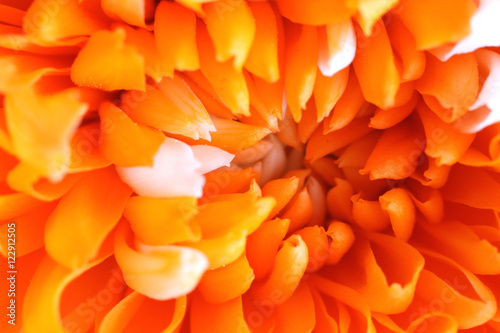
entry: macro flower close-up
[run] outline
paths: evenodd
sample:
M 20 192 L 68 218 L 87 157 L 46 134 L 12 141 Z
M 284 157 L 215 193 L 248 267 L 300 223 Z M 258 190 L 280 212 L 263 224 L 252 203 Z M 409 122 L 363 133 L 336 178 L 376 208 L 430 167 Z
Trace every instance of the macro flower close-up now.
M 500 0 L 0 0 L 0 228 L 2 333 L 366 333 L 500 333 Z

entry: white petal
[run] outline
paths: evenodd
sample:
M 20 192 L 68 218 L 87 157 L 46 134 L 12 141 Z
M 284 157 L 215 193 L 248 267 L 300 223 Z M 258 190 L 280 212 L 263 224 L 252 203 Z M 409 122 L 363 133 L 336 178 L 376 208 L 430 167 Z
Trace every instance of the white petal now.
M 469 35 L 460 41 L 448 52 L 441 58 L 444 62 L 454 55 L 471 52 L 483 47 L 492 46 L 500 46 L 500 1 L 496 0 L 480 0 L 478 9 L 477 10 L 472 17 L 470 23 L 472 32 Z
M 340 22 L 330 24 L 326 26 L 326 37 L 324 34 L 320 35 L 318 61 L 318 67 L 324 76 L 330 77 L 344 68 L 351 64 L 354 58 L 356 50 L 356 38 L 351 19 L 348 19 Z
M 199 161 L 201 165 L 198 171 L 201 175 L 219 168 L 223 166 L 229 166 L 234 157 L 234 155 L 227 152 L 219 148 L 205 145 L 195 145 L 190 147 L 191 148 L 196 159 Z
M 180 141 L 169 138 L 167 137 L 156 153 L 152 167 L 116 167 L 119 174 L 123 181 L 127 184 L 139 195 L 153 197 L 169 197 L 184 196 L 201 197 L 203 192 L 203 187 L 205 180 L 200 172 L 201 164 L 196 158 L 190 146 Z
M 481 66 L 489 67 L 490 71 L 488 76 L 479 94 L 477 99 L 470 108 L 470 118 L 464 120 L 464 124 L 459 124 L 462 131 L 467 132 L 477 132 L 497 122 L 500 122 L 500 55 L 490 50 L 479 50 L 477 59 Z

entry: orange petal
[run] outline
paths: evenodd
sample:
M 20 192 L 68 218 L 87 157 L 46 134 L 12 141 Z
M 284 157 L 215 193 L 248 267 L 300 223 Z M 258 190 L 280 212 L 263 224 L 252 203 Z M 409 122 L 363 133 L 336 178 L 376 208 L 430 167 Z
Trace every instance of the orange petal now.
M 24 323 L 24 309 L 30 307 L 26 305 L 26 296 L 28 287 L 33 281 L 33 276 L 45 256 L 45 253 L 42 249 L 16 259 L 16 268 L 18 272 L 22 271 L 24 273 L 16 275 L 16 296 L 15 300 L 16 310 L 16 325 L 11 325 L 6 321 L 1 326 L 4 333 L 19 333 L 19 325 L 23 324 L 23 330 L 28 331 L 25 324 Z M 8 291 L 10 288 L 10 280 L 5 278 L 0 283 L 0 287 Z M 0 305 L 6 308 L 10 305 L 10 297 L 3 297 L 0 303 Z M 4 267 L 8 267 L 8 261 L 7 257 L 2 256 L 1 260 Z M 36 323 L 33 323 L 31 332 L 36 332 Z M 49 306 L 51 309 L 41 315 L 45 315 L 52 310 L 52 306 Z M 32 309 L 38 305 L 31 305 Z M 6 316 L 9 321 L 11 316 Z M 50 299 L 51 303 L 54 299 Z
M 40 330 L 48 332 L 64 332 L 62 321 L 60 315 L 60 299 L 65 287 L 75 278 L 83 272 L 83 270 L 76 270 L 72 271 L 65 267 L 59 265 L 48 256 L 46 256 L 38 268 L 31 282 L 24 298 L 23 317 L 30 320 L 23 320 L 23 330 L 28 333 L 40 332 Z
M 342 178 L 336 178 L 336 185 L 329 190 L 327 194 L 327 207 L 329 212 L 332 217 L 338 219 L 342 221 L 352 221 L 352 203 L 351 198 L 354 194 L 354 190 L 352 186 L 349 182 Z
M 368 36 L 372 34 L 372 29 L 378 20 L 399 2 L 399 0 L 388 0 L 380 1 L 362 0 L 358 0 L 357 3 L 358 11 L 357 20 L 363 30 L 364 34 Z
M 496 275 L 500 274 L 500 249 L 495 244 L 499 239 L 500 235 L 496 229 L 492 227 L 487 235 L 477 235 L 474 231 L 473 226 L 470 227 L 460 222 L 444 222 L 434 225 L 423 223 L 419 224 L 418 240 L 424 243 L 439 253 L 445 255 L 449 258 L 452 259 L 475 274 Z
M 255 35 L 254 40 L 248 53 L 248 56 L 244 65 L 247 70 L 253 74 L 263 79 L 268 82 L 276 82 L 280 77 L 280 71 L 278 63 L 278 34 L 277 19 L 271 5 L 266 2 L 250 2 L 248 3 L 255 21 Z
M 100 17 L 88 9 L 78 4 L 76 0 L 65 1 L 64 3 L 48 3 L 44 0 L 37 0 L 32 3 L 25 16 L 23 22 L 23 29 L 29 37 L 38 43 L 49 45 L 53 44 L 57 45 L 57 42 L 74 38 L 76 42 L 84 40 L 83 36 L 87 36 L 101 29 L 105 29 L 107 24 L 102 21 Z
M 444 121 L 449 122 L 453 121 L 465 114 L 476 99 L 479 89 L 477 60 L 473 54 L 463 54 L 454 56 L 444 63 L 431 55 L 427 55 L 425 74 L 417 81 L 415 87 L 421 94 L 434 96 L 441 107 L 445 109 L 452 109 L 448 112 L 442 113 L 436 109 L 429 105 Z
M 242 298 L 238 297 L 221 304 L 211 304 L 207 302 L 201 297 L 196 295 L 193 299 L 191 306 L 190 328 L 190 332 L 197 333 L 201 332 L 206 333 L 210 333 L 229 332 L 237 328 L 238 332 L 249 333 L 250 331 L 245 320 L 243 313 Z
M 329 267 L 328 273 L 335 281 L 357 290 L 363 297 L 374 311 L 389 314 L 399 313 L 405 310 L 412 302 L 418 280 L 424 265 L 424 259 L 418 251 L 406 243 L 389 236 L 378 233 L 368 233 L 369 243 L 364 237 L 357 237 L 356 241 L 351 249 L 337 265 Z
M 190 220 L 197 213 L 196 199 L 187 197 L 169 198 L 155 198 L 136 196 L 130 198 L 125 206 L 124 215 L 127 220 L 131 223 L 131 227 L 139 241 L 147 245 L 166 245 L 178 242 L 199 240 L 201 237 L 201 231 L 198 225 Z
M 451 124 L 446 123 L 437 116 L 423 103 L 419 103 L 417 109 L 423 124 L 427 139 L 426 140 L 425 153 L 429 156 L 435 158 L 437 166 L 444 165 L 452 165 L 458 161 L 465 153 L 472 143 L 476 134 L 461 133 Z
M 103 318 L 99 325 L 96 322 L 96 332 L 105 333 L 132 331 L 142 330 L 144 324 L 145 318 L 148 323 L 148 329 L 152 329 L 166 333 L 178 332 L 184 318 L 186 312 L 187 300 L 185 296 L 167 302 L 150 299 L 136 292 L 132 292 L 112 308 L 109 312 L 105 313 Z
M 309 257 L 308 262 L 307 272 L 314 272 L 320 269 L 329 257 L 329 240 L 325 231 L 323 227 L 319 227 L 317 225 L 313 226 L 307 227 L 296 232 L 296 234 L 300 236 L 306 244 L 308 249 L 308 253 Z
M 11 220 L 16 217 L 37 209 L 43 205 L 44 203 L 26 194 L 22 193 L 14 193 L 10 194 L 0 195 L 0 220 Z
M 272 198 L 257 198 L 252 192 L 248 192 L 227 200 L 213 202 L 200 206 L 198 212 L 193 220 L 198 223 L 202 231 L 203 237 L 208 239 L 219 237 L 225 234 L 230 234 L 236 232 L 243 231 L 249 234 L 255 231 L 262 222 L 266 219 L 277 202 Z M 224 215 L 224 219 L 219 218 Z
M 411 32 L 415 38 L 418 50 L 429 49 L 447 43 L 456 42 L 465 37 L 470 33 L 470 28 L 469 23 L 471 18 L 475 11 L 476 7 L 473 0 L 445 0 L 438 3 L 431 0 L 416 1 L 408 0 L 402 0 L 399 6 L 395 9 L 395 13 L 402 21 Z M 424 20 L 420 19 L 423 17 L 427 18 Z
M 388 213 L 393 231 L 394 231 L 395 237 L 404 241 L 408 241 L 411 236 L 416 219 L 415 207 L 407 191 L 401 188 L 396 188 L 388 191 L 378 198 L 382 209 Z
M 286 43 L 285 62 L 286 64 L 284 76 L 284 89 L 288 105 L 296 122 L 300 121 L 301 117 L 301 110 L 305 108 L 307 102 L 312 95 L 317 69 L 317 32 L 315 27 L 307 26 L 302 26 L 290 23 L 286 27 L 287 38 Z
M 319 0 L 310 2 L 306 7 L 303 2 L 299 0 L 278 0 L 278 6 L 281 14 L 285 17 L 294 22 L 303 24 L 314 25 L 324 25 L 330 23 L 338 22 L 350 18 L 355 13 L 356 9 L 352 3 L 347 3 L 347 1 L 335 1 Z
M 255 277 L 252 269 L 250 266 L 245 254 L 243 254 L 240 258 L 228 265 L 214 270 L 207 271 L 204 275 L 198 286 L 198 290 L 207 302 L 219 304 L 226 302 L 243 294 L 249 289 Z
M 319 46 L 318 61 L 318 68 L 323 75 L 330 77 L 351 64 L 355 56 L 356 50 L 356 38 L 353 25 L 351 20 L 348 19 L 343 21 L 326 25 L 323 29 L 321 26 L 318 30 L 318 42 Z
M 206 174 L 205 175 L 204 198 L 201 199 L 201 203 L 206 203 L 211 199 L 221 194 L 237 193 L 249 188 L 251 180 L 255 178 L 256 175 L 251 168 L 240 170 L 235 170 L 213 171 Z
M 361 31 L 357 28 L 358 48 L 353 64 L 358 79 L 364 96 L 367 101 L 381 108 L 387 108 L 392 106 L 400 83 L 400 79 L 398 71 L 396 67 L 393 51 L 383 21 L 378 21 L 374 27 L 380 32 L 369 37 L 365 37 Z
M 425 146 L 425 141 L 423 131 L 409 118 L 399 124 L 384 131 L 373 151 L 367 161 L 364 169 L 360 170 L 360 174 L 370 174 L 370 179 L 380 179 L 384 178 L 395 179 L 403 179 L 411 175 L 415 170 L 419 163 L 420 156 Z
M 20 163 L 7 175 L 7 182 L 10 188 L 20 192 L 26 193 L 39 200 L 48 201 L 52 201 L 58 199 L 67 193 L 80 178 L 81 178 L 82 174 L 70 174 L 55 183 L 51 179 L 41 177 L 31 166 L 25 163 Z
M 253 289 L 253 294 L 256 300 L 261 303 L 265 300 L 270 299 L 279 291 L 281 294 L 281 301 L 284 302 L 291 297 L 298 286 L 304 274 L 308 264 L 308 251 L 307 246 L 300 236 L 293 235 L 284 241 L 281 248 L 276 255 L 274 266 L 267 280 L 263 281 L 262 284 L 256 285 Z
M 338 263 L 351 247 L 355 240 L 355 236 L 353 231 L 349 224 L 338 221 L 332 221 L 328 226 L 326 233 L 330 241 L 328 252 L 328 256 L 325 262 L 328 265 L 334 265 Z
M 372 130 L 368 126 L 368 118 L 356 118 L 346 126 L 340 129 L 324 135 L 322 128 L 318 128 L 311 137 L 306 148 L 306 152 L 305 159 L 312 162 L 338 150 L 357 140 Z
M 255 232 L 248 237 L 247 242 L 247 258 L 255 274 L 256 279 L 262 279 L 271 271 L 276 255 L 283 239 L 287 233 L 290 222 L 289 220 L 274 219 L 274 220 L 264 222 Z
M 344 304 L 357 311 L 362 318 L 358 317 L 358 321 L 357 325 L 359 325 L 360 332 L 375 333 L 375 330 L 373 326 L 370 308 L 363 297 L 359 293 L 352 289 L 341 284 L 329 280 L 319 275 L 311 275 L 310 284 L 315 286 L 320 292 L 324 294 L 340 301 L 338 304 L 339 308 L 339 316 L 341 319 L 339 320 L 340 332 L 347 332 L 351 323 L 347 310 Z
M 183 80 L 176 76 L 172 78 L 165 77 L 157 86 L 147 86 L 147 92 L 131 91 L 126 92 L 122 98 L 121 107 L 128 114 L 132 120 L 142 123 L 169 133 L 182 135 L 197 140 L 200 138 L 210 140 L 210 131 L 214 130 L 213 124 L 206 109 L 197 97 Z
M 123 1 L 109 0 L 102 0 L 101 5 L 103 10 L 107 15 L 111 17 L 120 19 L 129 24 L 141 27 L 146 27 L 145 21 L 152 16 L 152 11 L 154 0 L 127 0 Z
M 262 188 L 262 193 L 264 197 L 270 196 L 276 199 L 276 205 L 269 215 L 269 218 L 273 218 L 277 214 L 286 206 L 293 197 L 297 191 L 299 183 L 299 179 L 295 177 L 289 177 L 291 178 L 278 179 L 270 181 Z
M 324 157 L 315 161 L 315 162 L 311 164 L 310 168 L 317 174 L 322 177 L 320 178 L 333 188 L 336 184 L 335 178 L 342 178 L 342 172 L 333 158 L 328 157 Z
M 3 55 L 0 58 L 0 64 L 3 74 L 0 78 L 0 91 L 3 92 L 16 91 L 21 88 L 25 88 L 33 84 L 44 75 L 49 74 L 68 73 L 71 66 L 71 59 L 66 56 L 61 56 L 53 55 L 49 57 L 47 56 L 31 54 L 19 54 L 17 55 Z
M 50 203 L 41 207 L 35 211 L 21 216 L 16 216 L 15 223 L 15 237 L 22 240 L 24 241 L 15 243 L 15 254 L 16 258 L 23 256 L 44 247 L 44 229 L 46 220 L 55 208 L 55 204 Z M 12 233 L 8 232 L 13 223 L 6 223 L 1 225 L 0 226 L 0 253 L 5 257 L 11 258 L 12 252 L 9 255 L 9 245 L 12 245 L 12 239 Z
M 135 48 L 135 49 L 140 55 L 143 58 L 145 67 L 145 73 L 152 78 L 155 82 L 159 82 L 163 76 L 173 77 L 173 69 L 170 63 L 166 63 L 161 57 L 157 48 L 155 40 L 155 36 L 152 32 L 142 28 L 134 29 L 127 25 L 122 24 L 122 25 L 115 24 L 113 28 L 120 28 L 126 30 L 126 39 L 125 43 Z
M 275 317 L 276 315 L 276 324 L 272 332 L 287 333 L 292 333 L 311 332 L 315 326 L 316 322 L 315 315 L 314 303 L 310 289 L 306 283 L 302 283 L 297 288 L 291 297 L 277 307 Z
M 164 137 L 162 132 L 154 130 L 146 126 L 134 123 L 122 110 L 109 102 L 105 102 L 101 106 L 99 111 L 102 137 L 99 145 L 99 149 L 106 158 L 115 165 L 126 167 L 137 166 L 151 166 L 153 163 L 153 159 L 159 147 L 163 143 Z
M 134 249 L 131 244 L 133 240 L 131 232 L 128 231 L 126 226 L 122 225 L 117 233 L 115 240 L 115 257 L 123 273 L 124 280 L 131 288 L 144 295 L 157 300 L 166 300 L 180 297 L 192 291 L 198 283 L 202 275 L 208 267 L 208 262 L 206 256 L 198 250 L 186 247 L 169 245 L 154 247 L 145 245 L 141 245 L 139 250 Z
M 143 58 L 134 47 L 125 43 L 126 33 L 124 29 L 119 28 L 112 31 L 98 31 L 91 36 L 87 43 L 81 50 L 75 60 L 71 69 L 71 78 L 77 85 L 87 87 L 97 88 L 108 91 L 115 90 L 128 89 L 145 90 L 145 63 Z M 127 68 L 126 72 L 122 68 Z
M 334 107 L 333 112 L 325 122 L 324 134 L 337 130 L 339 130 L 346 126 L 355 118 L 365 102 L 358 80 L 353 71 L 351 71 L 344 92 Z
M 287 219 L 291 220 L 289 230 L 293 231 L 305 226 L 310 220 L 312 216 L 313 212 L 313 202 L 307 190 L 307 188 L 303 188 L 300 192 L 297 193 L 294 200 L 292 200 L 287 208 L 281 216 L 283 219 Z
M 448 258 L 440 254 L 422 249 L 418 249 L 424 254 L 425 262 L 425 268 L 421 273 L 417 285 L 414 302 L 407 310 L 408 315 L 423 308 L 426 311 L 430 310 L 435 313 L 441 313 L 448 314 L 455 318 L 460 329 L 470 328 L 481 325 L 493 317 L 496 311 L 496 302 L 494 297 L 489 288 L 482 283 L 477 277 Z
M 54 180 L 60 180 L 67 171 L 70 163 L 70 141 L 83 115 L 87 109 L 86 105 L 77 101 L 74 91 L 68 90 L 45 96 L 39 94 L 31 87 L 18 90 L 7 95 L 5 99 L 5 106 L 7 125 L 17 157 L 31 166 L 35 172 L 42 176 L 47 176 Z
M 411 33 L 397 17 L 393 15 L 391 22 L 387 26 L 387 32 L 393 49 L 396 56 L 399 56 L 401 63 L 400 74 L 402 82 L 414 80 L 420 78 L 424 72 L 425 69 L 426 57 L 424 52 L 417 50 L 417 45 L 415 39 Z
M 195 141 L 188 141 L 192 144 L 202 143 L 217 147 L 230 153 L 236 153 L 249 148 L 272 132 L 269 129 L 246 124 L 236 121 L 216 118 L 212 120 L 217 131 L 211 133 L 212 140 L 209 143 L 203 140 Z
M 252 46 L 256 30 L 256 25 L 250 9 L 246 2 L 242 0 L 223 0 L 216 3 L 207 3 L 202 7 L 206 14 L 204 18 L 208 32 L 213 42 L 216 53 L 216 60 L 219 62 L 224 62 L 229 60 L 234 57 L 234 65 L 236 69 L 240 71 Z
M 100 128 L 100 123 L 96 122 L 91 122 L 79 127 L 75 133 L 71 141 L 71 157 L 69 167 L 69 173 L 77 173 L 103 168 L 112 164 L 109 160 L 104 157 L 99 148 L 99 144 L 102 138 L 102 131 Z
M 214 47 L 208 33 L 207 28 L 204 24 L 197 24 L 197 45 L 199 50 L 200 62 L 200 69 L 204 76 L 208 79 L 220 98 L 224 103 L 231 110 L 234 115 L 238 116 L 242 115 L 249 116 L 249 98 L 248 91 L 243 73 L 234 67 L 230 60 L 223 62 L 216 61 L 216 55 Z
M 318 122 L 322 121 L 324 117 L 328 116 L 343 94 L 348 84 L 349 68 L 345 68 L 337 73 L 330 77 L 323 76 L 323 74 L 319 72 L 317 73 L 316 80 L 314 87 L 314 98 L 317 110 L 317 120 Z
M 231 263 L 238 259 L 245 251 L 246 240 L 248 233 L 244 230 L 239 230 L 214 238 L 205 238 L 197 242 L 185 242 L 180 244 L 188 246 L 201 252 L 205 255 L 209 262 L 208 267 L 211 269 L 216 269 L 222 267 Z
M 376 129 L 386 129 L 392 127 L 397 124 L 403 120 L 413 112 L 419 100 L 417 93 L 413 93 L 410 101 L 409 101 L 401 106 L 390 108 L 385 110 L 380 108 L 376 110 L 375 114 L 370 120 L 369 126 Z M 400 85 L 403 86 L 404 84 Z
M 163 1 L 158 4 L 155 15 L 154 26 L 155 41 L 159 52 L 162 58 L 162 63 L 168 68 L 172 67 L 172 75 L 174 68 L 178 70 L 199 70 L 199 64 L 198 52 L 196 44 L 196 18 L 195 13 L 174 2 Z
M 358 226 L 365 230 L 376 231 L 382 231 L 390 225 L 390 221 L 387 212 L 383 210 L 381 205 L 379 201 L 371 201 L 360 198 L 361 194 L 355 194 L 351 199 L 353 203 L 352 208 L 352 213 L 353 219 Z
M 103 242 L 109 233 L 117 224 L 120 218 L 127 199 L 132 192 L 130 188 L 122 183 L 115 171 L 111 168 L 106 168 L 89 173 L 85 176 L 65 195 L 49 218 L 45 230 L 45 239 L 46 249 L 49 255 L 60 264 L 70 268 L 76 268 L 81 267 L 94 258 Z M 68 239 L 68 234 L 75 235 Z M 73 221 L 69 225 L 68 221 Z M 92 237 L 87 237 L 90 233 Z

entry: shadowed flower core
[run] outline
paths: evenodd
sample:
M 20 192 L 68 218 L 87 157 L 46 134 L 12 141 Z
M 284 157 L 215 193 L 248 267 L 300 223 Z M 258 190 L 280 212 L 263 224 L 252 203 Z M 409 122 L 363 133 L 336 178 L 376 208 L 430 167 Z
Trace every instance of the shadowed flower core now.
M 496 0 L 88 0 L 0 0 L 0 251 L 4 273 L 0 283 L 2 316 L 0 332 L 47 333 L 241 333 L 246 332 L 337 333 L 487 333 L 500 332 L 500 19 L 500 1 Z

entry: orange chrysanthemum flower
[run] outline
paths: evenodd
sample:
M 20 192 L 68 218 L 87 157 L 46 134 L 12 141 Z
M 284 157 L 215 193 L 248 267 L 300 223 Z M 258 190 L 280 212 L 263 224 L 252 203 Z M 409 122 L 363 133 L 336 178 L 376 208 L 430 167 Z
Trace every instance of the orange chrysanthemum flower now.
M 0 332 L 49 333 L 285 332 L 396 333 L 500 332 L 500 0 L 260 0 L 0 0 L 0 250 L 4 275 L 0 287 L 3 315 Z

